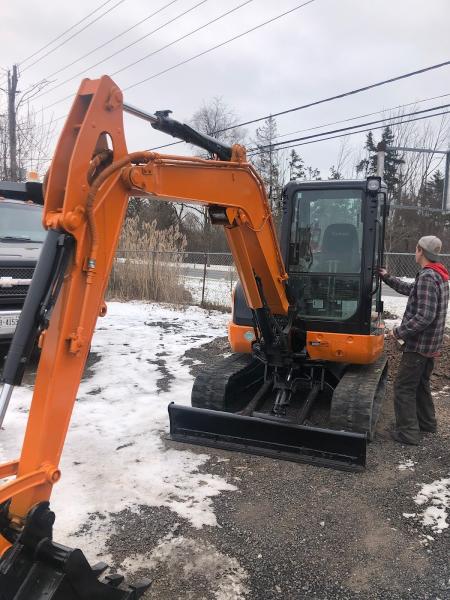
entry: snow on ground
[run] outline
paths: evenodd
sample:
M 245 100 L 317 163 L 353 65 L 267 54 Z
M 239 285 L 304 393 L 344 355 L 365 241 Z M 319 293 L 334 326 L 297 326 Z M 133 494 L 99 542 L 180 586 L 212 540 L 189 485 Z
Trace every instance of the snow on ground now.
M 400 470 L 407 470 L 414 471 L 416 463 L 410 459 L 407 459 L 403 461 L 405 462 L 400 463 L 397 468 Z
M 450 506 L 450 478 L 443 478 L 428 484 L 424 484 L 419 492 L 414 499 L 415 503 L 420 506 L 429 505 L 422 511 L 421 516 L 422 525 L 431 527 L 435 533 L 442 533 L 443 530 L 449 527 L 449 523 L 447 522 L 448 512 L 447 510 Z
M 236 279 L 226 279 L 224 278 L 218 279 L 206 278 L 204 301 L 209 303 L 231 309 L 232 301 L 232 291 L 236 283 Z M 201 277 L 188 276 L 183 279 L 184 287 L 189 290 L 195 303 L 200 303 L 202 298 L 203 278 Z
M 164 305 L 136 303 L 125 304 L 110 302 L 107 317 L 98 320 L 91 350 L 100 358 L 91 368 L 93 374 L 81 383 L 61 464 L 62 478 L 53 491 L 52 506 L 57 515 L 55 538 L 60 542 L 72 546 L 81 544 L 91 560 L 99 556 L 105 559 L 105 543 L 112 532 L 108 514 L 125 509 L 137 510 L 140 505 L 168 508 L 188 521 L 196 528 L 217 525 L 211 498 L 222 492 L 237 489 L 221 477 L 198 471 L 208 461 L 208 455 L 187 451 L 181 446 L 175 449 L 165 447 L 163 438 L 168 432 L 167 404 L 172 401 L 189 405 L 193 379 L 186 364 L 180 360 L 186 350 L 224 335 L 228 316 L 217 312 L 208 312 L 194 306 L 180 311 Z M 0 444 L 0 459 L 5 460 L 15 458 L 21 442 L 32 390 L 22 386 L 14 391 Z M 83 540 L 72 537 L 83 527 Z
M 227 556 L 220 552 L 210 543 L 181 536 L 175 536 L 170 531 L 148 555 L 133 555 L 126 559 L 121 566 L 128 574 L 136 573 L 143 567 L 155 569 L 163 562 L 170 571 L 178 573 L 181 588 L 183 581 L 188 582 L 193 579 L 199 580 L 208 573 L 212 584 L 210 590 L 217 600 L 238 600 L 250 592 L 247 586 L 248 575 L 235 558 Z M 187 553 L 189 557 L 189 561 L 184 560 Z

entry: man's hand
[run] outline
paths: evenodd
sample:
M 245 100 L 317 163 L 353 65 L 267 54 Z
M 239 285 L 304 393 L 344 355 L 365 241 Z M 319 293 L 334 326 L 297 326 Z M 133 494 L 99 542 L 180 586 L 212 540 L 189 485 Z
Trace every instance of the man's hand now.
M 376 268 L 378 275 L 382 278 L 384 278 L 388 273 L 386 269 L 382 267 L 378 267 Z

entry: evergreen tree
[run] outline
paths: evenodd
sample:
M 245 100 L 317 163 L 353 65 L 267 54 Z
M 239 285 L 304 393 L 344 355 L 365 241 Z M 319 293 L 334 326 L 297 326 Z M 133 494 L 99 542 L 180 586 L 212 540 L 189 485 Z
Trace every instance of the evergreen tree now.
M 331 180 L 339 180 L 343 179 L 342 175 L 337 168 L 333 165 L 330 168 L 330 175 L 328 179 Z
M 444 176 L 438 168 L 433 174 L 431 178 L 426 182 L 423 203 L 424 206 L 432 208 L 441 208 L 442 206 L 444 186 Z
M 303 160 L 294 149 L 292 149 L 289 158 L 288 167 L 289 165 L 289 179 L 291 180 L 304 179 L 306 174 L 304 162 Z
M 401 192 L 400 179 L 400 165 L 404 162 L 397 151 L 387 150 L 385 155 L 384 174 L 384 180 L 387 186 L 390 199 L 399 201 Z M 372 132 L 368 132 L 365 147 L 368 153 L 368 157 L 360 161 L 356 168 L 358 173 L 362 173 L 365 177 L 376 174 L 377 170 L 378 157 L 377 150 L 377 145 L 374 141 Z M 390 126 L 386 126 L 383 130 L 381 141 L 385 143 L 387 147 L 394 145 L 395 136 Z
M 320 180 L 321 178 L 320 170 L 319 169 L 308 166 L 306 169 L 307 179 L 310 180 Z
M 278 153 L 273 145 L 277 136 L 277 126 L 275 118 L 270 116 L 264 121 L 263 125 L 256 130 L 255 145 L 258 151 L 255 157 L 254 164 L 264 183 L 269 200 L 272 212 L 275 213 L 279 212 L 282 188 L 280 161 Z

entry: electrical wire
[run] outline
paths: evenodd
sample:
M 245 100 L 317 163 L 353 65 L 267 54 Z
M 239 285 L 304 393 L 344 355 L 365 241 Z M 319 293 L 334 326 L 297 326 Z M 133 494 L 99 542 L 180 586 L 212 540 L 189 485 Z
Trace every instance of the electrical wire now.
M 277 147 L 272 146 L 272 151 L 278 151 L 330 140 L 358 134 L 385 128 L 387 126 L 392 126 L 392 127 L 404 125 L 413 122 L 421 121 L 439 116 L 450 114 L 450 110 L 429 115 L 425 115 L 415 118 L 388 124 L 384 123 L 380 125 L 363 129 L 359 129 L 355 131 L 341 133 L 337 135 L 330 136 L 323 138 L 319 136 L 327 135 L 334 132 L 330 131 L 320 133 L 313 136 L 306 136 L 297 140 L 299 143 L 281 147 L 281 144 L 291 143 L 287 141 L 278 143 Z M 248 149 L 247 152 L 249 156 L 254 156 L 265 152 L 265 150 L 260 150 L 256 149 Z M 157 148 L 146 149 L 145 151 L 151 151 L 165 147 L 164 145 Z M 165 145 L 168 146 L 185 142 L 175 142 L 175 143 Z M 54 122 L 65 117 L 65 115 L 53 121 Z M 51 160 L 51 156 L 46 158 L 41 160 Z M 344 128 L 340 130 L 335 130 L 335 132 L 345 130 L 348 128 Z M 400 117 L 392 117 L 389 119 L 397 119 Z M 365 125 L 363 124 L 358 126 L 361 127 Z M 414 115 L 418 113 L 410 113 Z M 449 104 L 443 106 L 450 106 Z
M 381 110 L 352 117 L 307 128 L 286 133 L 275 136 L 275 139 L 309 131 L 312 131 L 323 127 L 327 127 L 342 123 L 348 122 L 354 120 L 392 111 L 405 108 L 409 106 L 418 105 L 425 102 L 450 96 L 450 93 L 440 95 L 417 100 L 416 101 L 407 103 L 402 105 L 398 105 L 394 107 L 386 108 Z M 397 115 L 400 117 L 401 115 Z
M 291 9 L 242 33 L 195 56 L 178 63 L 158 73 L 152 75 L 144 80 L 135 83 L 122 89 L 125 91 L 139 85 L 145 81 L 155 78 L 163 74 L 204 55 L 241 37 L 303 7 L 316 1 L 317 0 L 309 0 Z M 238 8 L 247 4 L 250 0 L 247 1 L 235 8 L 230 10 L 200 27 L 179 38 L 159 49 L 147 55 L 147 58 L 185 38 L 201 29 L 226 16 Z M 74 96 L 71 94 L 46 106 L 41 110 L 46 110 Z M 42 95 L 51 91 L 73 79 L 85 73 L 85 69 L 83 71 L 59 84 L 53 88 L 42 93 Z M 112 74 L 113 75 L 124 70 L 132 67 L 144 58 L 140 58 Z M 90 69 L 99 65 L 103 60 L 88 68 Z M 191 10 L 197 7 L 196 5 L 190 9 Z M 208 0 L 202 0 L 201 4 Z M 36 96 L 36 99 L 40 96 Z
M 147 21 L 167 8 L 181 0 L 172 0 L 160 8 L 137 22 L 133 25 L 86 53 L 70 63 L 69 63 L 50 74 L 43 79 L 49 79 L 54 76 L 67 69 L 116 40 L 125 35 L 140 25 Z
M 210 0 L 201 0 L 191 7 L 183 11 L 174 17 L 170 19 L 153 30 L 114 52 L 105 58 L 93 64 L 59 83 L 51 88 L 46 90 L 40 94 L 35 99 L 50 93 L 69 82 L 83 75 L 88 71 L 96 67 L 121 53 L 157 32 L 170 25 L 187 14 L 209 1 Z M 53 106 L 71 97 L 71 94 L 46 106 L 43 110 Z M 131 67 L 139 61 L 135 61 L 135 63 L 131 63 Z M 115 73 L 110 74 L 114 75 Z
M 305 140 L 319 137 L 325 135 L 348 131 L 355 128 L 364 127 L 381 123 L 385 123 L 392 120 L 426 113 L 450 107 L 450 103 L 442 105 L 415 111 L 398 116 L 390 117 L 385 118 L 358 124 L 346 127 L 310 135 L 295 139 L 281 141 L 266 145 L 261 146 L 257 146 L 253 149 L 247 150 L 250 152 L 255 149 L 262 150 L 266 148 L 273 148 L 280 145 L 296 142 L 301 140 Z
M 378 87 L 404 79 L 450 65 L 450 60 L 446 61 L 400 75 L 358 88 L 332 96 L 282 111 L 247 121 L 233 127 L 249 125 L 271 117 L 275 117 L 287 114 L 315 106 L 339 99 L 353 95 Z
M 316 1 L 317 0 L 308 0 L 301 4 L 266 21 L 239 34 L 198 54 L 191 57 L 161 71 L 132 84 L 124 88 L 124 91 L 131 89 L 172 70 L 188 63 L 207 54 L 259 29 L 266 25 L 276 21 L 283 17 L 296 11 Z
M 373 112 L 340 120 L 319 125 L 275 136 L 274 140 L 289 135 L 310 131 L 327 127 L 378 114 L 404 108 L 408 106 L 416 105 L 425 102 L 450 96 L 450 93 L 440 95 L 417 100 L 413 102 L 403 104 Z M 151 148 L 150 150 L 157 150 L 184 143 L 183 141 L 178 141 Z M 224 129 L 220 130 L 221 133 L 241 126 L 240 124 Z M 220 133 L 218 131 L 211 134 Z
M 107 0 L 102 3 L 99 7 L 92 11 L 82 19 L 63 32 L 55 38 L 39 49 L 18 63 L 19 66 L 26 62 L 47 48 L 52 44 L 60 39 L 67 33 L 74 29 L 77 26 L 86 20 L 91 16 L 97 12 L 107 4 L 108 4 L 114 0 Z
M 193 30 L 171 42 L 160 48 L 155 51 L 151 52 L 126 66 L 116 71 L 112 74 L 113 76 L 126 70 L 161 51 L 181 41 L 214 23 L 254 1 L 255 0 L 246 0 L 240 4 Z
M 287 146 L 273 148 L 273 151 L 279 151 L 320 142 L 363 133 L 385 128 L 386 124 L 377 126 L 352 132 L 343 133 L 319 139 L 315 139 Z M 398 126 L 439 116 L 450 114 L 450 110 L 442 112 L 415 118 L 404 121 L 389 124 L 389 126 Z M 263 151 L 255 151 L 249 155 L 254 156 L 263 153 Z M 328 132 L 323 132 L 323 136 Z
M 48 56 L 54 52 L 84 31 L 89 27 L 101 19 L 120 5 L 124 3 L 127 0 L 118 0 L 116 3 L 102 14 L 97 17 L 90 22 L 81 29 L 70 36 L 59 44 L 31 63 L 22 69 L 22 73 L 24 72 Z

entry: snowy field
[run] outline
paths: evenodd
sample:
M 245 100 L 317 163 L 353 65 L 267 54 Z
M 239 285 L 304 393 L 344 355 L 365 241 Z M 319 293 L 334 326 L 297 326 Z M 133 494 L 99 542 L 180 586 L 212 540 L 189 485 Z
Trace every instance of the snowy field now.
M 113 532 L 107 515 L 128 508 L 136 511 L 139 506 L 166 507 L 190 522 L 193 528 L 217 525 L 211 499 L 225 490 L 234 491 L 237 487 L 224 479 L 200 470 L 209 458 L 206 454 L 167 448 L 163 441 L 168 432 L 167 405 L 171 402 L 189 404 L 193 379 L 181 358 L 186 350 L 206 343 L 225 334 L 228 316 L 218 312 L 209 312 L 192 306 L 180 311 L 164 305 L 133 303 L 125 304 L 112 302 L 108 304 L 108 316 L 98 321 L 91 351 L 100 359 L 91 367 L 92 375 L 81 383 L 61 465 L 63 476 L 53 492 L 52 507 L 57 514 L 56 533 L 57 541 L 72 546 L 80 545 L 91 561 L 107 560 L 106 541 Z M 0 440 L 0 460 L 5 461 L 17 456 L 21 442 L 31 395 L 31 388 L 15 388 Z M 168 535 L 146 560 L 148 564 L 159 561 L 181 542 Z M 228 569 L 234 573 L 236 589 L 240 589 L 240 577 L 245 578 L 238 565 L 228 564 Z M 74 535 L 83 528 L 83 541 Z M 121 566 L 129 572 L 132 560 Z M 206 552 L 212 557 L 214 549 L 209 547 Z M 226 556 L 217 558 L 226 565 Z M 225 583 L 218 581 L 218 589 Z M 200 551 L 192 547 L 192 553 Z

